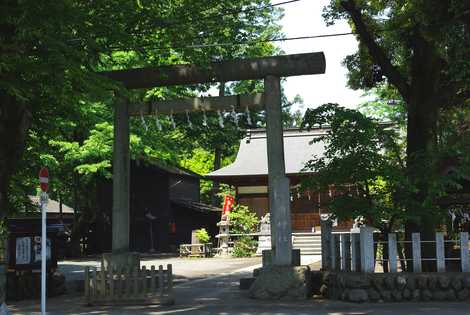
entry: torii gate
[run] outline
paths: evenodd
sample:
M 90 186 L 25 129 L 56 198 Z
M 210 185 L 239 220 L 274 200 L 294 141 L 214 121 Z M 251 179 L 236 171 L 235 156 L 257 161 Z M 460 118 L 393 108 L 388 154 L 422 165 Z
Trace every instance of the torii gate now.
M 129 104 L 128 99 L 122 99 L 115 105 L 113 165 L 113 206 L 112 229 L 112 250 L 114 255 L 129 252 L 129 190 L 130 169 L 129 140 L 129 116 L 154 113 L 158 107 L 158 114 L 180 113 L 178 112 L 229 110 L 233 105 L 237 109 L 265 106 L 267 119 L 268 188 L 271 219 L 271 240 L 273 252 L 273 265 L 291 265 L 292 257 L 290 203 L 289 180 L 285 174 L 283 131 L 281 109 L 280 77 L 316 74 L 325 73 L 325 58 L 323 52 L 311 53 L 236 60 L 217 62 L 202 66 L 189 64 L 143 68 L 105 72 L 100 73 L 109 78 L 120 82 L 129 89 L 149 88 L 163 86 L 264 79 L 264 92 L 259 94 L 196 98 L 175 100 L 146 104 Z

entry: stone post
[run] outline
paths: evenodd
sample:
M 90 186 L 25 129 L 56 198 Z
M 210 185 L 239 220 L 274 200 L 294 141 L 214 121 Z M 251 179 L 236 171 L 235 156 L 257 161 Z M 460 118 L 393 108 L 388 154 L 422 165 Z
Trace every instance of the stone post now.
M 436 260 L 437 272 L 445 272 L 446 267 L 445 264 L 445 252 L 444 233 L 442 232 L 436 232 L 435 238 L 436 242 Z
M 320 225 L 321 223 L 321 240 L 322 266 L 322 270 L 327 271 L 331 270 L 331 258 L 330 245 L 332 237 L 332 224 L 331 220 L 321 220 Z
M 361 270 L 361 265 L 360 244 L 359 233 L 353 232 L 351 232 L 351 271 L 356 272 Z
M 389 267 L 389 272 L 397 272 L 397 258 L 398 254 L 397 245 L 397 238 L 395 233 L 389 233 L 388 236 L 388 247 Z
M 114 135 L 113 158 L 113 204 L 112 227 L 112 250 L 114 254 L 129 252 L 129 222 L 130 178 L 130 166 L 129 143 L 129 127 L 128 104 L 128 99 L 120 98 L 116 104 L 114 114 Z
M 422 272 L 421 250 L 421 244 L 420 233 L 412 233 L 412 246 L 413 266 L 413 272 Z
M 461 232 L 460 235 L 460 242 L 461 254 L 460 252 L 461 258 L 461 271 L 464 272 L 470 272 L 470 265 L 469 248 L 468 244 L 469 240 L 469 233 L 467 232 Z
M 265 99 L 267 122 L 266 130 L 267 134 L 268 179 L 269 193 L 269 201 L 271 229 L 271 242 L 274 255 L 273 264 L 280 265 L 291 266 L 292 262 L 292 241 L 291 230 L 290 199 L 289 180 L 285 174 L 284 148 L 281 103 L 280 78 L 277 76 L 267 75 L 264 80 L 265 92 Z
M 341 270 L 344 271 L 351 271 L 351 251 L 350 234 L 349 234 L 344 233 L 340 234 L 340 244 Z
M 360 244 L 361 266 L 361 272 L 368 272 L 373 273 L 375 269 L 374 252 L 374 246 L 373 233 L 374 229 L 372 227 L 364 226 L 360 228 Z

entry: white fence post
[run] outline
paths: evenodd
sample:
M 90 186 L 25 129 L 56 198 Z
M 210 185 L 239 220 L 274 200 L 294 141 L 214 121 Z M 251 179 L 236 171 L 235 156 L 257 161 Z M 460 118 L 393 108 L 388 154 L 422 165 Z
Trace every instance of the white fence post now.
M 436 239 L 436 258 L 437 272 L 445 272 L 445 260 L 444 239 L 444 233 L 440 232 L 436 232 L 435 241 Z
M 469 239 L 469 233 L 467 232 L 461 232 L 460 235 L 460 248 L 461 262 L 461 266 L 462 272 L 470 272 L 470 268 L 469 249 L 468 243 Z
M 397 272 L 397 258 L 398 254 L 397 247 L 397 243 L 396 234 L 394 233 L 389 233 L 388 236 L 388 246 L 389 272 Z
M 360 271 L 360 252 L 358 244 L 359 242 L 359 234 L 357 233 L 351 233 L 351 238 L 350 236 L 351 242 L 351 271 L 356 272 L 356 271 Z
M 421 254 L 421 250 L 420 233 L 412 233 L 412 245 L 413 265 L 413 272 L 421 272 L 422 270 Z
M 375 272 L 374 249 L 373 232 L 373 228 L 365 226 L 360 228 L 360 243 L 361 265 L 361 272 Z
M 341 248 L 340 246 L 341 260 L 341 270 L 345 271 L 349 271 L 351 270 L 350 257 L 350 238 L 349 234 L 345 234 L 343 232 L 340 236 Z

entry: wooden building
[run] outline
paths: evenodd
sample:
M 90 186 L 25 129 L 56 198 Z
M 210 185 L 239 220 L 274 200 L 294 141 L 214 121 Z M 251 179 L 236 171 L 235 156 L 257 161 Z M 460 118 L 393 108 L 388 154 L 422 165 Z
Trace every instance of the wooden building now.
M 130 251 L 147 252 L 151 251 L 164 252 L 176 250 L 180 243 L 191 243 L 191 230 L 205 227 L 211 235 L 215 236 L 217 232 L 216 224 L 220 219 L 220 209 L 200 203 L 200 182 L 201 176 L 188 170 L 167 165 L 157 161 L 151 163 L 140 161 L 132 161 L 130 174 Z M 97 187 L 97 199 L 98 207 L 97 219 L 90 229 L 86 240 L 88 254 L 101 253 L 111 250 L 112 234 L 111 230 L 112 214 L 112 185 L 110 179 Z
M 310 130 L 290 129 L 284 130 L 284 140 L 285 172 L 290 181 L 291 212 L 292 228 L 293 232 L 311 232 L 313 228 L 318 228 L 320 224 L 320 214 L 327 214 L 323 206 L 330 198 L 333 193 L 334 189 L 327 193 L 320 193 L 312 191 L 301 192 L 298 185 L 304 176 L 314 176 L 313 173 L 304 169 L 305 163 L 314 156 L 322 156 L 325 149 L 324 142 L 311 143 L 313 139 L 326 133 L 328 129 L 320 128 Z M 263 128 L 254 130 L 248 130 L 246 137 L 241 140 L 239 149 L 236 159 L 232 164 L 206 175 L 208 179 L 236 186 L 237 202 L 247 206 L 254 211 L 260 217 L 269 212 L 267 153 L 266 132 Z M 339 224 L 339 228 L 350 228 L 350 223 Z

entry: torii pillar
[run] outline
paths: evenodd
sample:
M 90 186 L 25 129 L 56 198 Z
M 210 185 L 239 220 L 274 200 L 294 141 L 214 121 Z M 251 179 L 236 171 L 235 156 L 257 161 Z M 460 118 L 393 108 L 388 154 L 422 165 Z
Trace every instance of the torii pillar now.
M 267 144 L 268 172 L 268 185 L 271 232 L 272 263 L 276 265 L 292 265 L 292 241 L 291 224 L 290 201 L 290 184 L 285 172 L 285 163 L 281 101 L 280 77 L 269 75 L 264 80 L 266 115 L 267 122 L 266 126 Z
M 112 220 L 112 250 L 113 254 L 119 254 L 129 252 L 129 234 L 130 196 L 130 153 L 129 140 L 130 136 L 128 107 L 129 105 L 128 99 L 121 96 L 115 104 L 114 115 L 114 131 L 113 154 L 113 197 Z
M 271 218 L 272 247 L 274 250 L 273 265 L 290 266 L 292 261 L 290 201 L 289 181 L 285 174 L 280 83 L 280 77 L 316 74 L 325 73 L 325 58 L 322 52 L 225 61 L 212 63 L 203 66 L 191 65 L 178 65 L 111 71 L 100 73 L 108 78 L 119 81 L 128 89 L 149 88 L 163 86 L 264 79 L 265 91 L 263 97 L 267 118 L 268 186 Z M 123 253 L 129 250 L 129 148 L 129 126 L 128 115 L 135 112 L 136 106 L 130 106 L 126 100 L 121 100 L 115 110 L 113 173 L 113 253 Z M 236 97 L 226 96 L 211 98 L 162 102 L 158 107 L 159 114 L 206 110 L 227 110 L 233 105 L 239 110 L 244 110 L 245 106 L 258 106 L 257 97 Z M 151 114 L 153 108 L 139 103 L 145 114 Z M 241 99 L 248 103 L 242 105 Z

